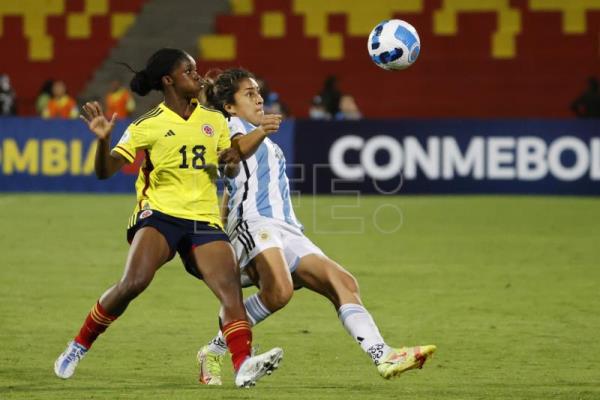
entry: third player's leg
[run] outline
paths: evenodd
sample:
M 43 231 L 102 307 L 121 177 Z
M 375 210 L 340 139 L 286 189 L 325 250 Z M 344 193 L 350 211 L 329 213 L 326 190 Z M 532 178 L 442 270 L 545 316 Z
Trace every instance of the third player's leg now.
M 129 251 L 124 274 L 120 281 L 105 292 L 100 299 L 100 304 L 108 314 L 115 316 L 121 315 L 125 310 L 130 302 L 148 287 L 152 280 L 157 270 L 169 260 L 170 250 L 167 241 L 161 233 L 152 227 L 147 227 L 139 230 L 134 237 Z
M 196 247 L 193 251 L 194 261 L 205 282 L 221 302 L 221 325 L 223 341 L 231 353 L 233 366 L 236 373 L 236 385 L 240 386 L 245 384 L 243 381 L 253 374 L 253 371 L 263 371 L 265 360 L 270 359 L 270 354 L 251 357 L 251 351 L 252 334 L 242 299 L 239 269 L 233 248 L 228 241 L 216 240 Z M 281 356 L 281 349 L 274 349 L 273 357 L 277 358 L 271 365 L 274 369 Z
M 311 254 L 301 258 L 299 262 L 298 266 L 293 275 L 294 280 L 301 285 L 328 298 L 338 310 L 341 305 L 350 303 L 355 304 L 362 304 L 360 299 L 358 283 L 354 277 L 346 270 L 338 264 L 325 256 L 315 254 Z

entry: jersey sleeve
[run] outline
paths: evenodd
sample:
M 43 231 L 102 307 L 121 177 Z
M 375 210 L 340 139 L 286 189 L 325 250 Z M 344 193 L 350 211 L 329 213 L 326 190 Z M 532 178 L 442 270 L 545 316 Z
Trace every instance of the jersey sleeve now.
M 112 150 L 123 156 L 129 163 L 133 163 L 137 151 L 141 149 L 149 149 L 152 145 L 153 139 L 149 130 L 142 127 L 130 124 L 123 134 L 116 146 Z
M 219 133 L 220 135 L 218 141 L 217 147 L 217 151 L 221 151 L 231 147 L 231 142 L 230 138 L 231 134 L 229 129 L 228 124 L 225 118 L 223 118 L 223 123 Z
M 239 118 L 235 117 L 230 117 L 227 123 L 229 128 L 229 136 L 231 137 L 235 136 L 239 134 L 247 134 L 246 129 L 242 122 Z

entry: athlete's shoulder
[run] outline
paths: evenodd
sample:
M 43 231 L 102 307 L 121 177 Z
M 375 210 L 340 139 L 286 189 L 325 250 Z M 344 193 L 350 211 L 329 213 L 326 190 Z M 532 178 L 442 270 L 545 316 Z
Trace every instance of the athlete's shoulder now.
M 197 118 L 204 120 L 216 125 L 218 129 L 222 129 L 226 127 L 226 120 L 224 115 L 220 111 L 205 107 L 199 104 L 197 107 Z
M 245 134 L 252 131 L 257 128 L 251 124 L 243 119 L 238 117 L 233 116 L 228 119 L 228 125 L 231 135 L 240 134 Z
M 140 127 L 149 125 L 154 122 L 160 117 L 165 115 L 162 106 L 158 105 L 142 115 L 135 120 L 130 124 L 130 127 L 136 127 L 140 128 Z
M 221 112 L 221 111 L 210 108 L 200 104 L 198 104 L 198 106 L 201 110 L 206 111 L 211 113 L 215 113 L 219 116 L 223 118 L 225 118 Z

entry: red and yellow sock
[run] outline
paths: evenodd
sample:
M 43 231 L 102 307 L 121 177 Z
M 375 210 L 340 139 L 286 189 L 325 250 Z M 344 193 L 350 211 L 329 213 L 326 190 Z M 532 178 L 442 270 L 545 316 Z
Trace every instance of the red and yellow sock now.
M 222 328 L 223 335 L 228 348 L 232 356 L 232 360 L 235 372 L 237 372 L 244 360 L 251 355 L 251 350 L 252 334 L 249 323 L 244 320 L 237 320 L 229 323 Z
M 87 316 L 78 334 L 74 340 L 76 342 L 89 349 L 100 334 L 104 332 L 108 327 L 117 317 L 109 315 L 98 301 Z

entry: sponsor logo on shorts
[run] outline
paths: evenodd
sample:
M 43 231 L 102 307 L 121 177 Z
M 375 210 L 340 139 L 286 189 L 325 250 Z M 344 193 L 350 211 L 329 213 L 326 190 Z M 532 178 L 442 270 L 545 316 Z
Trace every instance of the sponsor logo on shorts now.
M 214 135 L 214 128 L 209 124 L 205 124 L 202 126 L 202 130 L 205 135 L 211 137 Z
M 144 219 L 152 215 L 152 210 L 145 210 L 143 211 L 142 211 L 139 217 L 139 219 Z

